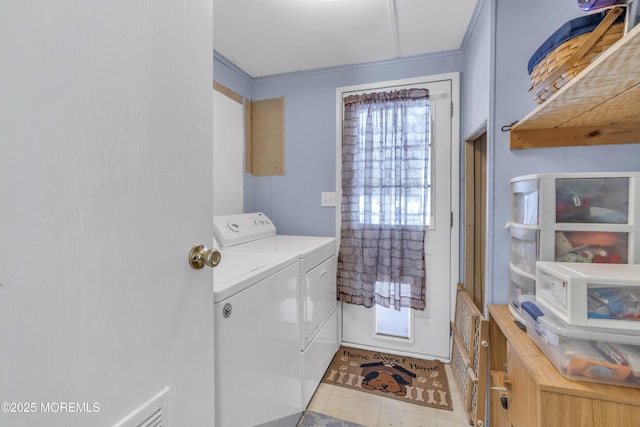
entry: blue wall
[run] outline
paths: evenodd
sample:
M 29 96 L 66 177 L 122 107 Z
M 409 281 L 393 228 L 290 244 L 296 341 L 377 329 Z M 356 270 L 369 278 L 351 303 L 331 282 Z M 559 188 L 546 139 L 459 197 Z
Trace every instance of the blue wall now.
M 574 0 L 540 0 L 534 3 L 523 0 L 493 0 L 496 15 L 495 24 L 494 54 L 495 80 L 492 87 L 492 113 L 489 138 L 489 169 L 491 174 L 488 191 L 492 194 L 492 202 L 488 209 L 488 218 L 492 219 L 488 244 L 489 256 L 487 270 L 489 288 L 487 302 L 506 303 L 508 299 L 508 278 L 509 236 L 503 225 L 510 219 L 510 191 L 509 182 L 512 177 L 532 173 L 630 171 L 640 171 L 640 144 L 548 148 L 544 149 L 509 150 L 509 133 L 500 131 L 501 127 L 520 119 L 530 112 L 536 105 L 528 90 L 530 82 L 526 66 L 531 55 L 544 40 L 566 21 L 584 15 Z
M 220 55 L 214 52 L 213 76 L 215 81 L 223 85 L 241 95 L 247 98 L 251 99 L 251 90 L 253 83 L 252 79 L 249 75 Z
M 322 191 L 336 191 L 336 88 L 346 86 L 458 71 L 459 51 L 444 54 L 428 56 L 399 61 L 370 64 L 358 66 L 318 70 L 310 72 L 273 76 L 254 80 L 252 90 L 254 100 L 274 98 L 284 96 L 285 102 L 285 175 L 278 177 L 250 177 L 253 195 L 251 202 L 244 210 L 264 212 L 273 219 L 280 232 L 286 234 L 304 234 L 334 236 L 336 227 L 335 208 L 320 207 L 320 197 Z
M 218 56 L 214 62 L 214 79 L 249 98 L 256 100 L 285 96 L 285 175 L 280 177 L 245 177 L 245 211 L 263 211 L 275 221 L 280 233 L 335 236 L 335 209 L 320 207 L 320 192 L 335 191 L 336 104 L 335 93 L 338 87 L 458 71 L 462 73 L 462 112 L 461 135 L 463 139 L 487 120 L 488 132 L 488 207 L 486 297 L 487 303 L 507 303 L 508 297 L 509 233 L 504 227 L 510 216 L 510 178 L 530 173 L 640 170 L 640 144 L 517 150 L 509 150 L 509 132 L 501 132 L 501 127 L 522 118 L 536 106 L 529 91 L 530 81 L 526 67 L 529 57 L 545 39 L 566 21 L 584 14 L 573 0 L 540 0 L 534 3 L 523 0 L 480 0 L 461 51 L 395 61 L 251 79 Z
M 461 135 L 463 140 L 480 128 L 484 123 L 488 121 L 490 104 L 491 42 L 491 8 L 490 1 L 479 0 L 465 37 L 463 44 L 461 93 L 462 101 L 462 112 Z

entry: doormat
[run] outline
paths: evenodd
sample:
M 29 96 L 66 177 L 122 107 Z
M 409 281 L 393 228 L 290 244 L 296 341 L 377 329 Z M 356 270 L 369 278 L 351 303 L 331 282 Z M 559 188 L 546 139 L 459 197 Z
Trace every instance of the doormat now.
M 364 350 L 341 346 L 332 361 L 323 378 L 322 382 L 347 388 L 420 405 L 449 410 L 453 410 L 448 382 L 444 364 L 438 360 L 430 361 L 384 353 Z

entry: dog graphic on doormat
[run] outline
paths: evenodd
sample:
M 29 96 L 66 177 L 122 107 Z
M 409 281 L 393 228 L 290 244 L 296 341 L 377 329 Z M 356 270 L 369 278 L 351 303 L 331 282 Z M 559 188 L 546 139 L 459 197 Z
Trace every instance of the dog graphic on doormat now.
M 447 379 L 443 363 L 437 360 L 429 361 L 345 347 L 341 347 L 334 357 L 322 381 L 331 384 L 375 394 L 427 406 L 452 410 Z
M 411 380 L 416 378 L 416 374 L 405 369 L 393 363 L 378 362 L 374 363 L 361 364 L 363 378 L 362 383 L 362 387 L 368 390 L 378 390 L 387 393 L 391 393 L 397 396 L 406 396 L 406 386 L 412 384 Z

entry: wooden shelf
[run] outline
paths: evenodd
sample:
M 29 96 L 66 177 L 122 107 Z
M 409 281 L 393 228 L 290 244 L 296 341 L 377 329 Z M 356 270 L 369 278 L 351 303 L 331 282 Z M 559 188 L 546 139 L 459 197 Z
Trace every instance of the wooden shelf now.
M 593 61 L 589 66 L 546 101 L 511 128 L 510 149 L 519 149 L 566 146 L 636 143 L 640 142 L 640 33 L 640 25 L 638 25 Z
M 492 427 L 512 426 L 517 427 L 575 427 L 622 426 L 638 425 L 637 421 L 640 417 L 640 388 L 624 387 L 585 381 L 574 381 L 563 376 L 529 337 L 526 332 L 517 327 L 507 305 L 489 305 L 490 364 L 492 387 L 503 387 L 508 390 L 490 393 L 490 402 Z M 508 409 L 504 410 L 498 400 L 506 395 L 508 399 Z

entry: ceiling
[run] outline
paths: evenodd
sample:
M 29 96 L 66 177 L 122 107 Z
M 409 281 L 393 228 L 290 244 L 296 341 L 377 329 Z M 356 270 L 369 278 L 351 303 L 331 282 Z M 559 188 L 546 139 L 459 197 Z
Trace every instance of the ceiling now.
M 395 59 L 459 49 L 478 0 L 229 0 L 214 0 L 214 50 L 253 78 L 278 74 Z

